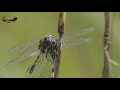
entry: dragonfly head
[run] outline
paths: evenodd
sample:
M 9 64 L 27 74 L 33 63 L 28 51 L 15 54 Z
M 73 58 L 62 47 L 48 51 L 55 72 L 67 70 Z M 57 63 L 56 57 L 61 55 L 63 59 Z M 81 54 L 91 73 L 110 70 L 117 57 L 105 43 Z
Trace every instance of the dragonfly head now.
M 44 41 L 47 42 L 51 42 L 53 40 L 53 36 L 49 34 L 44 36 Z

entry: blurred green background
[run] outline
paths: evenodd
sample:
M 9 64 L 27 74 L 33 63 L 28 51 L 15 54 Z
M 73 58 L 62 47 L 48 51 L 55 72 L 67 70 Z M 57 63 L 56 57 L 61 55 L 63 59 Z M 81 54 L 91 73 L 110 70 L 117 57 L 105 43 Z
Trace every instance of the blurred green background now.
M 25 77 L 25 73 L 27 69 L 31 62 L 35 60 L 36 56 L 32 57 L 30 57 L 24 61 L 17 64 L 8 68 L 4 68 L 3 66 L 11 60 L 15 58 L 20 55 L 22 55 L 20 53 L 16 53 L 14 54 L 9 52 L 9 49 L 15 46 L 18 46 L 23 44 L 29 42 L 40 39 L 42 37 L 47 34 L 57 35 L 58 16 L 58 12 L 0 12 L 0 17 L 6 16 L 10 16 L 12 17 L 16 16 L 18 19 L 16 22 L 12 23 L 6 23 L 1 20 L 0 23 L 0 42 L 1 40 L 0 47 L 0 77 L 3 78 L 23 78 Z M 68 32 L 78 30 L 83 27 L 94 27 L 95 31 L 89 34 L 84 35 L 93 39 L 90 42 L 71 47 L 63 50 L 62 53 L 60 69 L 60 78 L 101 78 L 102 76 L 103 62 L 103 43 L 104 23 L 104 12 L 67 12 L 65 27 L 65 32 Z M 112 24 L 111 22 L 112 27 L 111 36 L 112 43 L 110 51 L 111 58 L 119 63 L 120 63 L 120 50 L 119 52 L 120 44 L 120 38 L 120 29 L 120 17 L 119 13 L 115 12 L 117 13 L 112 14 Z M 120 68 L 113 65 L 112 66 L 112 73 L 111 73 L 113 77 L 120 77 L 120 71 L 119 73 Z

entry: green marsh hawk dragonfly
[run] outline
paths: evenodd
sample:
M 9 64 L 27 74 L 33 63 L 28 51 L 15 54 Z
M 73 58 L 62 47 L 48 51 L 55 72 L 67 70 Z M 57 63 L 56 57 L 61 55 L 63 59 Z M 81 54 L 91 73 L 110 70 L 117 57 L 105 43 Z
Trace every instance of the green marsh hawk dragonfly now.
M 30 65 L 26 72 L 26 77 L 29 78 L 50 78 L 50 77 L 54 78 L 54 66 L 56 58 L 57 46 L 57 41 L 56 37 L 53 36 L 49 34 L 47 35 L 46 35 L 42 38 L 38 40 L 31 42 L 29 42 L 25 44 L 11 48 L 10 51 L 13 52 L 18 52 L 23 51 L 29 48 L 30 47 L 31 47 L 33 48 L 29 50 L 24 54 L 20 56 L 15 59 L 12 60 L 6 64 L 7 66 L 11 65 L 16 64 L 19 62 L 26 60 L 28 57 L 33 56 L 37 54 L 38 54 L 36 59 L 35 60 L 32 65 Z M 71 47 L 72 46 L 78 45 L 85 42 L 89 42 L 91 39 L 92 38 L 84 37 L 82 36 L 85 35 L 89 33 L 94 31 L 95 29 L 92 27 L 87 27 L 80 29 L 76 31 L 70 32 L 63 33 L 65 34 L 63 36 L 62 49 Z

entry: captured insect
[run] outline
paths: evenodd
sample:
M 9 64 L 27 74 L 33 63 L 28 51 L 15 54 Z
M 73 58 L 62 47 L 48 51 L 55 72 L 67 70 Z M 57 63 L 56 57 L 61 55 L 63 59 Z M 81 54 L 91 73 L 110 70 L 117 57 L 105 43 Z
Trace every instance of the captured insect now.
M 57 43 L 57 38 L 49 34 L 47 35 L 46 35 L 42 38 L 38 40 L 24 44 L 24 45 L 13 47 L 15 48 L 10 49 L 11 52 L 25 51 L 26 49 L 30 48 L 30 50 L 27 50 L 26 53 L 11 61 L 7 63 L 7 67 L 9 65 L 17 64 L 17 63 L 27 59 L 28 57 L 32 56 L 37 55 L 36 59 L 34 59 L 35 61 L 30 65 L 26 71 L 26 77 L 31 78 L 50 78 L 50 77 L 54 78 L 54 65 L 56 60 L 57 52 L 57 47 L 58 41 Z M 63 49 L 68 48 L 72 46 L 79 45 L 79 44 L 91 41 L 91 38 L 85 37 L 82 36 L 85 35 L 89 33 L 94 31 L 95 29 L 92 27 L 86 27 L 88 28 L 83 28 L 77 31 L 72 32 L 68 32 L 64 33 L 62 47 L 63 45 Z
M 12 17 L 14 18 L 5 16 L 2 18 L 2 22 L 3 21 L 7 23 L 11 23 L 16 21 L 17 19 L 17 17 Z

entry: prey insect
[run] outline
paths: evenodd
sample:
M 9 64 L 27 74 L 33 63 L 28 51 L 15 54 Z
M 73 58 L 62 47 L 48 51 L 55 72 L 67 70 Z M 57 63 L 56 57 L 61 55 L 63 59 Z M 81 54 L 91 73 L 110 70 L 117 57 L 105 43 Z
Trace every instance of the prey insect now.
M 10 49 L 12 53 L 13 52 L 23 51 L 29 48 L 30 47 L 34 46 L 33 48 L 28 51 L 24 54 L 20 56 L 15 59 L 14 59 L 8 63 L 7 62 L 7 66 L 10 65 L 12 65 L 27 59 L 28 57 L 33 56 L 37 54 L 38 54 L 37 57 L 31 66 L 30 65 L 26 72 L 26 77 L 39 78 L 50 78 L 50 77 L 54 78 L 54 65 L 56 60 L 57 54 L 57 45 L 58 43 L 56 38 L 51 35 L 45 35 L 44 37 L 38 40 L 31 42 L 29 42 L 23 45 L 14 47 L 15 48 Z M 63 49 L 68 48 L 72 46 L 79 45 L 82 43 L 88 42 L 92 39 L 91 38 L 85 37 L 82 36 L 85 35 L 89 33 L 94 31 L 95 29 L 92 27 L 85 27 L 87 28 L 83 28 L 76 31 L 70 32 L 68 32 L 64 33 L 63 41 L 62 46 Z

